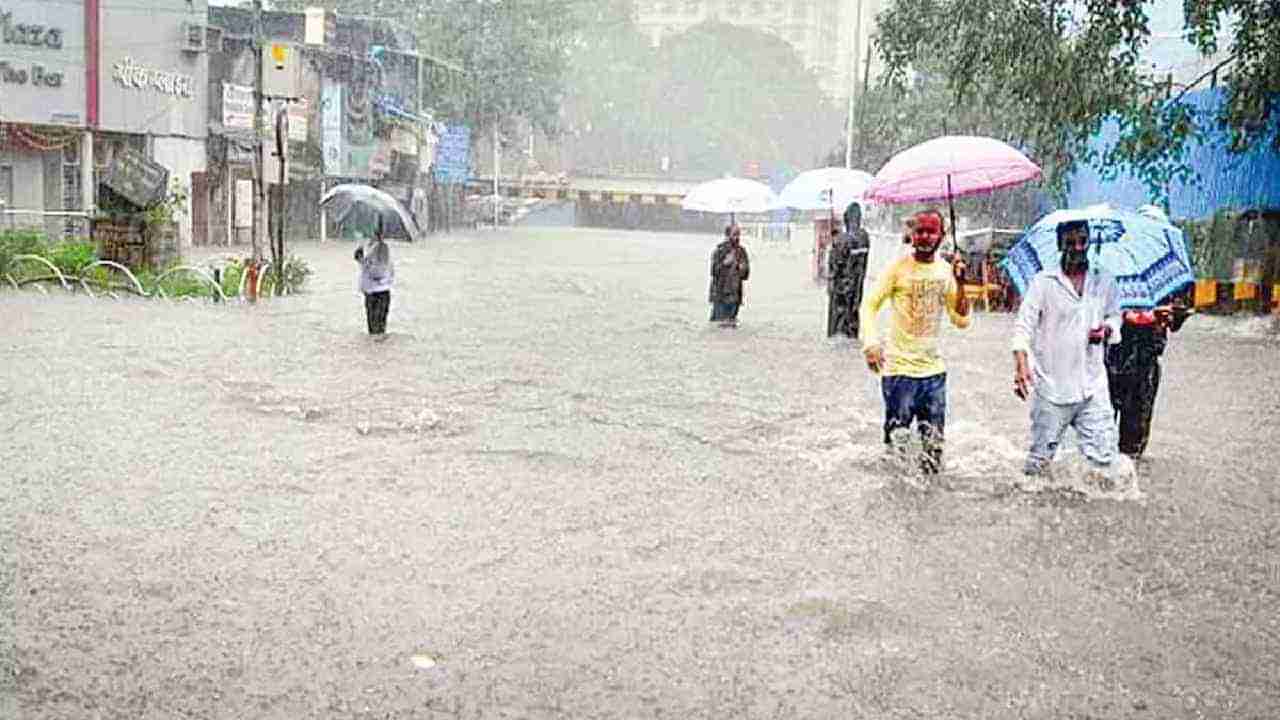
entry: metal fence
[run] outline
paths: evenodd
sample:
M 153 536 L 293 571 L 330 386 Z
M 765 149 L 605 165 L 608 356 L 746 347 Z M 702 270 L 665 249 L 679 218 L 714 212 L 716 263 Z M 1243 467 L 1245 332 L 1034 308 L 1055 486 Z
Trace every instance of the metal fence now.
M 32 229 L 41 231 L 51 238 L 60 237 L 66 239 L 86 238 L 90 237 L 89 216 L 85 211 L 66 210 L 62 211 L 9 208 L 0 202 L 0 230 Z

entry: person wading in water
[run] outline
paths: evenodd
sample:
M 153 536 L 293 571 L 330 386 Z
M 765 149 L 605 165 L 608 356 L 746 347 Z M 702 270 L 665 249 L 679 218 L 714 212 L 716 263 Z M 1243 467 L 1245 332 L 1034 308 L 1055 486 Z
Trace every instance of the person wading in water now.
M 860 310 L 863 348 L 868 369 L 881 375 L 885 407 L 884 442 L 892 449 L 903 453 L 910 426 L 915 422 L 923 444 L 920 466 L 925 474 L 938 474 L 943 466 L 943 444 L 946 409 L 946 368 L 938 349 L 941 317 L 945 311 L 954 326 L 963 330 L 970 325 L 970 305 L 960 286 L 966 265 L 958 255 L 951 264 L 937 260 L 937 252 L 945 233 L 943 217 L 936 209 L 915 214 L 912 239 L 913 253 L 894 262 L 882 276 Z M 887 301 L 892 305 L 892 327 L 883 346 L 877 327 L 877 314 Z
M 1192 311 L 1183 303 L 1176 301 L 1147 311 L 1124 310 L 1120 342 L 1107 348 L 1106 362 L 1111 403 L 1119 431 L 1119 451 L 1135 460 L 1140 459 L 1147 447 L 1161 375 L 1160 359 L 1167 345 L 1169 333 L 1179 331 Z
M 743 300 L 743 283 L 749 278 L 750 270 L 749 261 L 746 249 L 740 245 L 741 230 L 738 225 L 732 224 L 725 228 L 726 239 L 715 247 L 711 257 L 709 299 L 712 306 L 710 321 L 720 323 L 722 327 L 736 327 L 738 313 Z
M 869 233 L 861 226 L 862 214 L 860 205 L 854 201 L 847 208 L 844 214 L 845 232 L 836 236 L 833 240 L 829 261 L 827 336 L 841 335 L 856 339 L 859 333 L 859 307 L 861 302 L 870 244 Z
M 1088 263 L 1089 231 L 1087 221 L 1068 221 L 1057 225 L 1057 237 L 1061 258 L 1060 267 L 1045 267 L 1030 282 L 1016 317 L 1012 347 L 1014 362 L 1014 393 L 1023 400 L 1030 400 L 1031 440 L 1023 472 L 1031 477 L 1046 472 L 1068 427 L 1075 428 L 1083 457 L 1098 471 L 1112 466 L 1115 455 L 1114 425 L 1104 364 L 1104 344 L 1118 342 L 1120 331 L 1119 291 L 1112 276 Z
M 391 260 L 389 247 L 384 239 L 382 219 L 379 217 L 373 237 L 364 245 L 355 249 L 354 258 L 360 264 L 359 287 L 364 296 L 368 331 L 370 335 L 377 337 L 385 337 L 386 323 L 390 302 L 390 291 L 394 281 L 394 266 Z

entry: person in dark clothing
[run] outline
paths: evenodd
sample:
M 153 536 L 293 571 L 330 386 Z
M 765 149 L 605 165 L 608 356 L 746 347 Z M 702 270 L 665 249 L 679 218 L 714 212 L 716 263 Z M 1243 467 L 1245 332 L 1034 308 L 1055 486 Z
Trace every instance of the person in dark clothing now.
M 715 247 L 711 257 L 709 298 L 712 308 L 710 320 L 726 327 L 736 327 L 738 311 L 743 300 L 743 283 L 749 278 L 750 270 L 749 261 L 746 249 L 740 245 L 741 230 L 738 225 L 732 224 L 725 228 L 726 239 Z
M 1191 313 L 1187 306 L 1180 303 L 1159 306 L 1149 311 L 1124 310 L 1120 343 L 1109 347 L 1106 358 L 1109 392 L 1119 431 L 1119 451 L 1137 461 L 1144 453 L 1148 443 L 1155 400 L 1161 377 L 1160 357 L 1167 346 L 1169 332 L 1177 332 Z
M 829 258 L 828 289 L 829 296 L 827 322 L 827 337 L 839 334 L 856 339 L 859 331 L 859 316 L 858 309 L 861 301 L 870 243 L 869 233 L 861 227 L 862 213 L 860 205 L 854 202 L 847 207 L 844 214 L 845 232 L 834 235 Z

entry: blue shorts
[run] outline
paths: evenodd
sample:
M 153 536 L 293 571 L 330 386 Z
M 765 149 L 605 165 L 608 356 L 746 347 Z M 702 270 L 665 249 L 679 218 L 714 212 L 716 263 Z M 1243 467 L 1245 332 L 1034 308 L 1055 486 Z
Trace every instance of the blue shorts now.
M 710 321 L 718 321 L 733 320 L 737 318 L 739 307 L 739 303 L 721 303 L 717 302 L 712 304 L 712 311 Z
M 902 428 L 909 428 L 915 421 L 922 438 L 941 441 L 945 424 L 946 404 L 946 372 L 923 378 L 896 375 L 882 377 L 882 391 L 885 404 L 884 442 L 890 444 L 893 431 Z

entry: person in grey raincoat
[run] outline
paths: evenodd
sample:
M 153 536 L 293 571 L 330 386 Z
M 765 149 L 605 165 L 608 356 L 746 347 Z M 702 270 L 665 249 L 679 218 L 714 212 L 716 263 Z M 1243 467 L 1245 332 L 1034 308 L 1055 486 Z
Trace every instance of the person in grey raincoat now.
M 359 289 L 364 294 L 368 331 L 370 335 L 381 336 L 385 334 L 387 317 L 390 303 L 390 291 L 394 281 L 394 266 L 391 260 L 389 248 L 383 236 L 383 225 L 380 217 L 372 238 L 365 244 L 355 250 L 354 259 L 360 264 Z
M 719 322 L 724 326 L 735 326 L 739 309 L 743 299 L 743 284 L 749 277 L 750 269 L 747 251 L 740 243 L 741 230 L 737 224 L 731 224 L 725 228 L 726 239 L 715 247 L 711 257 L 709 298 L 712 308 L 710 321 Z
M 859 312 L 870 244 L 869 233 L 861 226 L 862 214 L 860 205 L 854 201 L 847 207 L 844 214 L 845 231 L 834 238 L 829 259 L 827 337 L 839 334 L 857 339 L 859 329 Z

